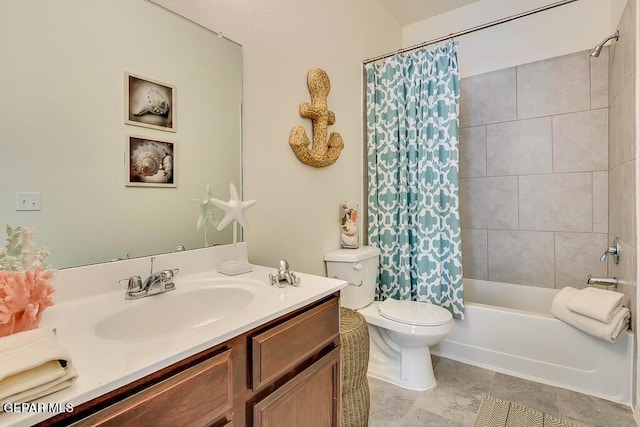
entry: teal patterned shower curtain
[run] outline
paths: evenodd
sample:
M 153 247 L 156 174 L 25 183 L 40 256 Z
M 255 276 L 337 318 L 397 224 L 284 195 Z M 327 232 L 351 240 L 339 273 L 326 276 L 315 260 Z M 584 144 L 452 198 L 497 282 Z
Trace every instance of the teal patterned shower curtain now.
M 457 59 L 457 42 L 452 42 L 432 50 L 421 49 L 409 53 L 397 54 L 386 60 L 365 65 L 366 77 L 366 90 L 368 185 L 368 220 L 369 244 L 379 248 L 381 252 L 377 297 L 381 300 L 388 298 L 428 301 L 446 308 L 458 319 L 464 318 L 458 185 L 459 156 L 458 146 L 459 77 Z

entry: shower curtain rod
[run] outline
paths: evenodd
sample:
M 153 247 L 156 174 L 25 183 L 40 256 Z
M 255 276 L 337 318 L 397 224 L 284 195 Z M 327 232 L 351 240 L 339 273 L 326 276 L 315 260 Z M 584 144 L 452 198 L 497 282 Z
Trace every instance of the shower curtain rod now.
M 579 0 L 563 0 L 554 3 L 524 12 L 473 27 L 431 40 L 425 42 L 372 58 L 363 61 L 363 64 L 366 64 L 390 57 L 396 54 L 408 52 L 419 49 L 426 46 L 455 38 L 464 35 L 495 26 L 518 19 L 561 6 L 577 1 Z

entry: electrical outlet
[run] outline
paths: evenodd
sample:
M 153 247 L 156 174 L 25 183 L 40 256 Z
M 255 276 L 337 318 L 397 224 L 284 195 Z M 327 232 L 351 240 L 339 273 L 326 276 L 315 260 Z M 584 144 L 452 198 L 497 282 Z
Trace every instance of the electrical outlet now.
M 16 211 L 40 211 L 41 202 L 40 197 L 41 196 L 39 192 L 18 192 L 15 199 Z

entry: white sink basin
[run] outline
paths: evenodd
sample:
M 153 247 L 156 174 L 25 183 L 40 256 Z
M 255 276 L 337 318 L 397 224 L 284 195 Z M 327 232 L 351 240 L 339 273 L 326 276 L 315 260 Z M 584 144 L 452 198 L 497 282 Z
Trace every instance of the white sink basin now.
M 95 332 L 99 337 L 116 340 L 152 339 L 156 337 L 185 332 L 210 325 L 222 319 L 232 316 L 237 316 L 261 301 L 266 294 L 266 284 L 246 279 L 202 279 L 186 282 L 176 281 L 176 290 L 131 301 L 125 301 L 121 308 L 98 321 L 95 325 Z

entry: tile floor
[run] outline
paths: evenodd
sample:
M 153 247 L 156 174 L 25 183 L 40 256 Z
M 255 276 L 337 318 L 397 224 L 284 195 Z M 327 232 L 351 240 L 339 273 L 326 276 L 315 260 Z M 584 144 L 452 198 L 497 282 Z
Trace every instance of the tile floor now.
M 433 389 L 422 392 L 412 391 L 400 388 L 379 380 L 369 379 L 371 395 L 370 427 L 415 427 L 430 426 L 441 427 L 472 426 L 482 398 L 487 394 L 516 403 L 560 417 L 584 427 L 637 427 L 629 407 L 579 393 L 514 377 L 447 359 L 434 357 L 434 372 L 439 385 Z

